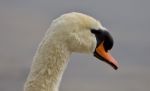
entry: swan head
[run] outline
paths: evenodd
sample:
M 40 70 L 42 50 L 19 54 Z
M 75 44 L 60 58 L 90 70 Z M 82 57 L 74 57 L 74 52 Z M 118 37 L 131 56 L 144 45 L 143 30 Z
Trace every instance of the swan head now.
M 99 21 L 95 19 L 90 16 L 81 13 L 71 12 L 73 13 L 68 13 L 61 16 L 53 21 L 51 25 L 54 31 L 54 35 L 57 36 L 57 40 L 58 39 L 64 43 L 65 43 L 69 50 L 69 51 L 73 52 L 88 53 L 93 53 L 94 56 L 99 59 L 109 64 L 115 69 L 119 68 L 118 67 L 118 63 L 117 62 L 108 52 L 113 46 L 113 39 L 112 37 L 105 27 L 103 27 Z

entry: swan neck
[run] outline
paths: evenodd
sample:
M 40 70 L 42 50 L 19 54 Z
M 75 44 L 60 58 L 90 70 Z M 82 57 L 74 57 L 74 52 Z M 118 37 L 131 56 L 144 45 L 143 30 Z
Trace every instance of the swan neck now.
M 33 62 L 31 68 L 31 70 L 28 76 L 27 80 L 25 84 L 24 91 L 58 91 L 62 76 L 65 69 L 68 63 L 69 57 L 71 53 L 68 50 L 65 45 L 66 44 L 60 43 L 62 42 L 57 43 L 54 41 L 50 39 L 47 41 L 48 40 L 43 40 L 38 49 L 34 57 Z

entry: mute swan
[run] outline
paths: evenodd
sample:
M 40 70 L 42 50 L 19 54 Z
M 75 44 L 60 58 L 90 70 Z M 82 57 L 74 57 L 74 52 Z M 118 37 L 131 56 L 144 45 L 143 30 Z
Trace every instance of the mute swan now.
M 58 91 L 59 85 L 60 82 L 64 71 L 68 63 L 69 58 L 72 52 L 91 53 L 93 53 L 95 57 L 111 65 L 114 69 L 118 69 L 118 65 L 117 61 L 107 52 L 112 48 L 113 44 L 113 40 L 110 34 L 107 30 L 107 29 L 102 26 L 100 22 L 93 18 L 87 15 L 81 13 L 73 12 L 72 13 L 68 13 L 61 16 L 53 21 L 50 26 L 38 48 L 34 57 L 30 72 L 24 86 L 24 91 Z

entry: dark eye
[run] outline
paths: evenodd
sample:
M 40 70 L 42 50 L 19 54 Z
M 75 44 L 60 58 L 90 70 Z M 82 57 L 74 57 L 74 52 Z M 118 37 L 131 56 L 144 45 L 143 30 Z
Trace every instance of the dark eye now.
M 103 31 L 101 30 L 99 30 L 91 29 L 91 31 L 95 36 L 97 41 L 97 45 L 98 47 L 100 43 L 101 45 L 101 43 L 104 39 Z
M 102 30 L 91 29 L 91 33 L 96 34 L 101 34 L 102 32 Z
M 112 37 L 108 31 L 100 30 L 91 29 L 91 33 L 95 34 L 97 41 L 97 46 L 103 42 L 104 40 L 104 45 L 105 51 L 106 51 L 110 50 L 113 46 L 113 44 L 114 42 Z
M 97 30 L 93 29 L 91 29 L 91 33 L 95 33 L 93 34 L 97 33 Z

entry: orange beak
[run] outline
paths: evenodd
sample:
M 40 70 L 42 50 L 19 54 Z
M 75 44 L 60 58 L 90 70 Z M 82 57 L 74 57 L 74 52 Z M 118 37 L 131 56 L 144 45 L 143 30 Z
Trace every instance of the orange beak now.
M 97 56 L 100 56 L 102 59 L 103 60 L 107 63 L 111 65 L 115 70 L 118 69 L 119 64 L 118 63 L 111 55 L 111 54 L 105 51 L 104 46 L 104 41 L 96 48 Z

